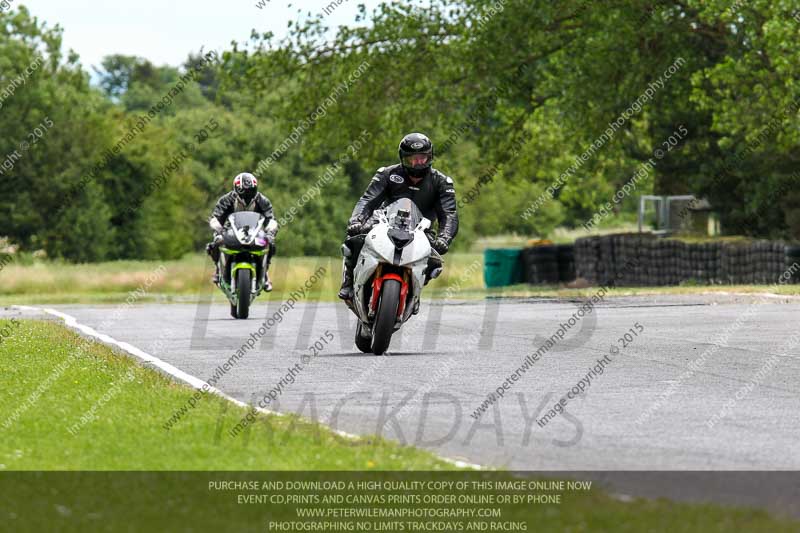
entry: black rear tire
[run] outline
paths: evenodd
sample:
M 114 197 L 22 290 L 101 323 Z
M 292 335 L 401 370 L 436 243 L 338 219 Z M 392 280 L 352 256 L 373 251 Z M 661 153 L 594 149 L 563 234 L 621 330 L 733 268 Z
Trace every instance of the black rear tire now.
M 381 355 L 388 349 L 394 329 L 397 318 L 401 287 L 401 283 L 393 279 L 388 279 L 383 282 L 374 325 L 372 329 L 373 331 L 371 348 L 374 355 Z
M 251 290 L 251 278 L 252 274 L 250 270 L 246 268 L 243 268 L 237 271 L 237 309 L 237 318 L 242 319 L 246 319 L 249 317 L 249 313 Z
M 363 336 L 363 325 L 359 322 L 356 329 L 355 338 L 355 343 L 357 347 L 361 352 L 366 353 L 372 353 L 372 338 L 368 336 L 367 337 Z

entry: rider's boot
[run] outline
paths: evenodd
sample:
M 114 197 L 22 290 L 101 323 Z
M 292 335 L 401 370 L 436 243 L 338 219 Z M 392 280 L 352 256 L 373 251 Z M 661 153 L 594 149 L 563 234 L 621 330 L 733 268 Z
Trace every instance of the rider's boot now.
M 206 249 L 207 254 L 209 255 L 215 268 L 215 272 L 211 279 L 212 283 L 219 286 L 220 276 L 219 263 L 220 255 L 219 248 L 215 240 L 207 244 Z
M 270 279 L 268 272 L 265 272 L 265 276 L 264 289 L 265 292 L 270 292 L 273 290 L 273 286 Z
M 343 300 L 352 300 L 354 296 L 354 287 L 353 289 L 354 282 L 353 269 L 352 269 L 345 265 L 345 267 L 343 270 L 343 278 L 341 287 L 339 292 L 338 297 Z

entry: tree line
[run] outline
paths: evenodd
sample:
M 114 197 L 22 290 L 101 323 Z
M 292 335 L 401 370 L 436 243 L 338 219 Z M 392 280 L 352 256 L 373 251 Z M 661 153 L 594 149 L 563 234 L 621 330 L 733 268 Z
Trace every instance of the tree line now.
M 790 0 L 756 0 L 734 4 L 720 0 L 641 1 L 589 0 L 435 0 L 422 4 L 391 0 L 331 35 L 322 14 L 298 17 L 284 39 L 255 31 L 250 41 L 214 51 L 197 48 L 181 66 L 156 66 L 145 58 L 112 55 L 91 75 L 74 52 L 63 50 L 60 30 L 33 18 L 23 5 L 0 14 L 0 234 L 27 251 L 44 250 L 48 256 L 73 261 L 173 258 L 201 250 L 209 235 L 205 222 L 216 198 L 230 189 L 232 176 L 241 171 L 256 172 L 279 217 L 291 220 L 279 237 L 280 254 L 336 255 L 351 208 L 377 168 L 395 162 L 397 141 L 408 131 L 425 131 L 440 148 L 435 166 L 454 178 L 461 201 L 462 230 L 455 246 L 465 248 L 475 237 L 508 233 L 546 237 L 556 226 L 580 227 L 613 198 L 679 127 L 687 131 L 637 183 L 638 193 L 694 194 L 708 199 L 721 216 L 723 231 L 790 240 L 800 237 L 800 193 L 798 189 L 800 13 Z M 635 198 L 624 198 L 603 224 L 633 217 Z

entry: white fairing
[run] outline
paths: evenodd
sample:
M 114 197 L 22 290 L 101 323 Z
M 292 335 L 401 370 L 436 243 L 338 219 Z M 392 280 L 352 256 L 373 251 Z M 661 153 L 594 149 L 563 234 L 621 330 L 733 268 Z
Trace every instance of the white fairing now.
M 411 272 L 412 285 L 409 289 L 411 296 L 404 314 L 403 321 L 407 319 L 421 295 L 421 291 L 424 284 L 424 274 L 432 249 L 424 231 L 430 227 L 431 223 L 428 219 L 423 219 L 413 231 L 414 239 L 398 253 L 395 245 L 388 236 L 390 228 L 389 222 L 382 213 L 377 213 L 380 222 L 368 233 L 354 271 L 354 289 L 355 293 L 354 304 L 356 313 L 364 323 L 369 322 L 369 310 L 365 304 L 369 299 L 369 294 L 372 290 L 371 278 L 380 263 L 409 268 Z M 395 327 L 399 327 L 401 322 Z

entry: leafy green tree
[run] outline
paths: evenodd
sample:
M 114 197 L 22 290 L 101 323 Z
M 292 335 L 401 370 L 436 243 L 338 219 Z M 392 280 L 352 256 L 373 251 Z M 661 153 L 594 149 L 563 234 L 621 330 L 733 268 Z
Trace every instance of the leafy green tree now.
M 101 69 L 94 68 L 95 72 L 99 77 L 99 86 L 110 98 L 119 98 L 126 92 L 131 84 L 138 65 L 142 62 L 141 58 L 130 56 L 115 54 L 104 58 L 101 62 Z
M 99 260 L 107 257 L 109 243 L 107 211 L 100 181 L 79 186 L 85 174 L 101 157 L 110 129 L 109 112 L 112 106 L 98 91 L 90 88 L 87 74 L 81 70 L 76 54 L 62 55 L 60 30 L 42 26 L 23 6 L 18 10 L 0 14 L 0 69 L 4 81 L 17 87 L 4 97 L 0 123 L 0 154 L 20 153 L 13 167 L 3 174 L 0 184 L 0 233 L 29 249 L 43 248 L 53 256 L 63 256 L 78 260 Z M 76 190 L 75 198 L 67 198 L 70 190 Z M 76 243 L 85 240 L 82 248 Z
M 74 52 L 62 52 L 61 31 L 38 22 L 24 7 L 0 14 L 0 234 L 29 250 L 44 249 L 50 256 L 79 261 L 131 258 L 172 258 L 201 250 L 209 236 L 206 221 L 217 198 L 230 190 L 232 177 L 241 171 L 255 172 L 284 224 L 279 240 L 280 254 L 336 254 L 350 210 L 378 167 L 396 162 L 398 138 L 413 130 L 430 134 L 438 148 L 435 166 L 455 179 L 462 223 L 456 246 L 466 248 L 475 237 L 504 233 L 546 237 L 557 226 L 580 227 L 630 179 L 678 129 L 683 132 L 633 193 L 694 194 L 707 197 L 722 214 L 724 231 L 780 238 L 800 238 L 798 94 L 800 15 L 794 1 L 632 0 L 546 2 L 542 0 L 432 0 L 426 4 L 389 0 L 367 18 L 363 6 L 356 24 L 330 31 L 322 15 L 291 22 L 286 40 L 254 32 L 251 40 L 221 53 L 221 63 L 204 66 L 203 51 L 190 54 L 182 66 L 156 66 L 145 58 L 117 55 L 104 58 L 94 89 Z M 631 197 L 615 207 L 621 219 L 631 216 L 637 202 Z M 182 74 L 196 72 L 177 95 L 172 91 Z M 166 105 L 141 122 L 167 94 Z M 343 153 L 351 158 L 346 164 L 335 164 Z

